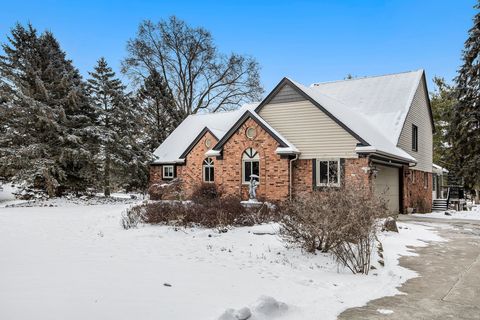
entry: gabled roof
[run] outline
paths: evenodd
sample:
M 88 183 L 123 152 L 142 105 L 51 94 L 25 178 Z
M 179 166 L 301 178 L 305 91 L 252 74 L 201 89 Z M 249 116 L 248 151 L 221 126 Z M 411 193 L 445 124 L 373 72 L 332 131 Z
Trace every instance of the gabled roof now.
M 214 145 L 213 149 L 218 151 L 222 149 L 224 145 L 228 140 L 243 124 L 246 120 L 251 119 L 255 121 L 260 127 L 272 136 L 279 144 L 279 146 L 276 150 L 277 153 L 299 153 L 298 149 L 285 138 L 256 113 L 253 109 L 251 110 L 247 110 L 237 121 L 215 146 Z
M 182 155 L 206 128 L 218 139 L 221 139 L 223 136 L 245 111 L 246 109 L 255 107 L 258 104 L 246 105 L 238 110 L 225 112 L 212 113 L 189 115 L 164 141 L 154 152 L 156 159 L 152 163 L 184 163 Z
M 318 83 L 311 85 L 311 89 L 319 94 L 326 95 L 343 103 L 351 110 L 363 116 L 367 121 L 379 131 L 391 142 L 396 145 L 417 89 L 424 75 L 424 70 L 421 70 L 378 76 L 328 82 Z
M 350 106 L 335 98 L 323 93 L 314 86 L 307 87 L 288 78 L 284 78 L 271 93 L 278 92 L 283 85 L 289 85 L 308 100 L 316 106 L 359 141 L 360 145 L 355 150 L 360 153 L 371 153 L 375 152 L 409 162 L 416 162 L 416 159 L 411 156 L 386 137 L 379 129 L 376 124 L 371 122 L 365 115 L 355 108 Z M 256 109 L 257 112 L 273 98 L 273 95 L 269 95 L 259 105 Z M 419 84 L 416 84 L 414 91 Z
M 191 115 L 186 118 L 167 138 L 154 152 L 156 159 L 151 163 L 156 164 L 164 164 L 183 163 L 186 156 L 205 133 L 210 132 L 213 136 L 219 140 L 212 150 L 220 150 L 224 142 L 229 139 L 224 136 L 233 134 L 238 126 L 242 124 L 247 118 L 251 118 L 274 137 L 279 143 L 278 153 L 298 153 L 298 150 L 264 120 L 257 115 L 253 109 L 257 107 L 258 103 L 244 104 L 240 109 L 234 111 Z
M 361 153 L 374 153 L 408 162 L 417 162 L 414 158 L 397 146 L 398 140 L 418 86 L 422 83 L 425 87 L 425 77 L 423 70 L 372 77 L 321 83 L 305 86 L 285 77 L 262 102 L 245 105 L 235 111 L 216 113 L 191 115 L 184 120 L 161 145 L 153 154 L 158 158 L 152 163 L 183 163 L 185 157 L 201 136 L 208 131 L 220 141 L 206 154 L 217 155 L 230 136 L 250 117 L 255 121 L 275 139 L 280 143 L 276 151 L 279 154 L 292 154 L 301 152 L 283 136 L 260 117 L 258 113 L 264 105 L 268 104 L 284 85 L 289 85 L 323 112 L 359 141 L 356 152 Z

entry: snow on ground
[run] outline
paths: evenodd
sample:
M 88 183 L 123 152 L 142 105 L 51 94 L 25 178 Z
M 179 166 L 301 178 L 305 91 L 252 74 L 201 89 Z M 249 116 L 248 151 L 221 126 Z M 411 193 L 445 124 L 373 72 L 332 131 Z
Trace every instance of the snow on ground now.
M 444 211 L 441 211 L 424 214 L 413 214 L 414 216 L 423 217 L 443 219 L 450 219 L 473 220 L 480 220 L 480 206 L 474 206 L 471 211 L 457 211 L 451 210 L 447 211 L 450 215 L 446 215 Z
M 47 199 L 40 198 L 31 200 L 20 200 L 15 198 L 13 194 L 16 190 L 16 187 L 9 184 L 0 185 L 0 208 L 13 207 L 47 207 L 87 205 L 112 204 L 119 203 L 138 203 L 138 201 L 144 199 L 144 195 L 139 193 L 112 193 L 110 197 L 104 197 L 103 193 L 98 193 L 91 197 L 84 196 L 80 197 L 76 197 L 72 195 L 68 195 L 64 197 Z
M 400 233 L 384 233 L 380 235 L 384 247 L 385 267 L 374 270 L 367 276 L 353 275 L 348 271 L 339 269 L 329 255 L 307 255 L 296 249 L 286 249 L 277 234 L 278 225 L 272 224 L 250 227 L 234 228 L 223 234 L 211 229 L 176 229 L 165 226 L 143 226 L 137 229 L 123 230 L 120 225 L 120 216 L 126 204 L 95 205 L 71 205 L 52 207 L 24 207 L 0 208 L 0 319 L 167 319 L 172 320 L 195 319 L 234 319 L 235 315 L 252 312 L 252 319 L 333 319 L 345 308 L 364 305 L 368 300 L 399 293 L 396 288 L 408 279 L 416 276 L 415 272 L 398 266 L 398 256 L 413 254 L 406 246 L 425 246 L 427 241 L 442 241 L 435 232 L 422 225 L 399 223 Z
M 8 205 L 12 205 L 22 203 L 26 201 L 21 200 L 17 200 L 12 193 L 16 191 L 16 187 L 15 187 L 10 184 L 0 184 L 0 208 Z

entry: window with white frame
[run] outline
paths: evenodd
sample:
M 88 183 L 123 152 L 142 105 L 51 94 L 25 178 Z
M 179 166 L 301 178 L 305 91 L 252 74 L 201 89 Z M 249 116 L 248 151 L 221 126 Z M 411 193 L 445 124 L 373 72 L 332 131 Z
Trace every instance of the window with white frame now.
M 203 162 L 203 181 L 206 182 L 214 182 L 214 162 L 212 158 L 206 158 Z
M 333 160 L 317 160 L 316 167 L 316 178 L 317 186 L 323 186 L 336 187 L 340 186 L 340 159 L 335 159 Z
M 244 184 L 249 183 L 251 175 L 255 175 L 259 177 L 260 176 L 259 169 L 259 164 L 260 158 L 258 152 L 252 148 L 247 148 L 244 152 L 242 156 L 242 181 Z M 258 181 L 259 181 L 259 178 L 254 178 Z
M 174 166 L 172 165 L 164 165 L 163 168 L 163 178 L 168 179 L 173 179 L 174 177 Z

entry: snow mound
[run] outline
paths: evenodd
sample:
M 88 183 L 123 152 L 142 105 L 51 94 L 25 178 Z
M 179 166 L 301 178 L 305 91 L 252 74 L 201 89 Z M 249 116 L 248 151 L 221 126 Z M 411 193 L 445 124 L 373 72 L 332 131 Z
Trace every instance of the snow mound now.
M 288 307 L 285 303 L 277 301 L 277 300 L 272 297 L 267 296 L 263 296 L 258 300 L 256 308 L 255 309 L 256 312 L 266 316 L 279 316 L 284 314 L 288 311 Z
M 376 311 L 381 314 L 387 315 L 395 313 L 394 312 L 394 311 L 387 309 L 377 309 Z
M 274 298 L 269 296 L 261 296 L 257 301 L 254 306 L 250 308 L 246 307 L 241 308 L 237 310 L 229 308 L 217 319 L 220 320 L 261 320 L 272 319 L 280 317 L 284 315 L 288 312 L 288 308 L 287 304 L 278 301 Z

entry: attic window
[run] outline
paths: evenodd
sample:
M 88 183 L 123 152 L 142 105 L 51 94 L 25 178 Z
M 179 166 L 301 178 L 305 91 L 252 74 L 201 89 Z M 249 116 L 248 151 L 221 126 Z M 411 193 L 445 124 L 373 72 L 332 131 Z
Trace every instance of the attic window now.
M 256 131 L 254 127 L 251 127 L 247 128 L 246 132 L 246 136 L 250 139 L 251 139 L 255 138 L 256 134 Z
M 412 124 L 412 150 L 414 151 L 418 151 L 418 127 L 416 125 Z
M 205 141 L 205 146 L 208 148 L 212 147 L 211 146 L 211 139 L 209 138 L 208 137 Z

